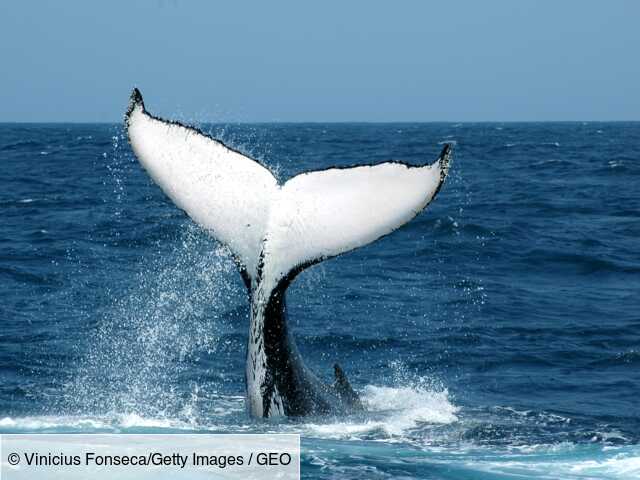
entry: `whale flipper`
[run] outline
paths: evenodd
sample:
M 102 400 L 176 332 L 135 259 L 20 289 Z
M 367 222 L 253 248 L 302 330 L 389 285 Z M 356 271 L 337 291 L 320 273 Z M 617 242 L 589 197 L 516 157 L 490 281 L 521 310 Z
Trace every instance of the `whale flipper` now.
M 335 367 L 335 382 L 331 385 L 323 384 L 304 366 L 286 321 L 285 292 L 294 277 L 305 268 L 326 259 L 368 244 L 402 226 L 424 209 L 438 193 L 447 175 L 452 152 L 451 145 L 445 145 L 437 161 L 430 165 L 414 166 L 395 161 L 347 168 L 333 168 L 300 174 L 281 185 L 270 171 L 259 162 L 229 147 L 197 129 L 150 115 L 146 110 L 140 92 L 134 88 L 125 119 L 129 140 L 135 154 L 151 177 L 174 203 L 231 250 L 238 265 L 251 299 L 251 319 L 246 368 L 247 393 L 249 410 L 254 416 L 301 415 L 314 413 L 345 412 L 361 409 L 362 405 L 339 365 Z

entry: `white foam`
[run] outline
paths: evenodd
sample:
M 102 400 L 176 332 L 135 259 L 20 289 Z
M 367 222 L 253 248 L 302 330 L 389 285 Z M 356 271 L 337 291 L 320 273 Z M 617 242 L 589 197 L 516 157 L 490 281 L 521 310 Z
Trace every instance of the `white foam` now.
M 431 391 L 422 387 L 412 388 L 408 387 L 394 388 L 389 387 L 367 386 L 364 392 L 364 400 L 368 408 L 372 411 L 390 410 L 395 412 L 395 417 L 401 417 L 413 423 L 420 422 L 448 424 L 457 421 L 456 413 L 459 409 L 449 401 L 447 390 L 437 391 Z
M 578 462 L 572 465 L 569 470 L 573 473 L 578 473 L 587 476 L 606 476 L 616 478 L 640 478 L 640 455 L 632 456 L 628 456 L 624 454 L 620 454 L 608 459 L 600 461 L 592 460 Z
M 622 161 L 611 160 L 607 162 L 610 168 L 616 168 L 624 165 Z
M 70 416 L 35 416 L 16 418 L 7 417 L 0 419 L 0 429 L 5 429 L 17 432 L 24 431 L 31 431 L 54 430 L 62 429 L 69 430 L 96 430 L 111 429 L 112 427 L 102 419 Z
M 530 454 L 523 457 L 512 457 L 494 452 L 490 460 L 476 460 L 472 459 L 465 462 L 466 467 L 478 472 L 489 472 L 499 475 L 510 475 L 525 478 L 602 479 L 635 479 L 640 478 L 640 450 L 638 446 L 616 448 L 611 451 L 604 451 L 596 454 L 597 458 L 604 453 L 602 458 L 583 460 L 570 456 L 576 454 L 576 445 L 563 443 L 556 449 L 540 454 Z
M 396 388 L 370 385 L 365 388 L 361 395 L 367 410 L 366 418 L 357 420 L 350 419 L 344 422 L 321 424 L 305 424 L 304 429 L 308 435 L 336 439 L 359 439 L 366 434 L 376 433 L 391 440 L 401 440 L 405 433 L 423 423 L 440 424 L 449 424 L 457 421 L 458 407 L 450 402 L 447 390 L 434 391 L 424 387 L 402 387 Z
M 149 428 L 180 430 L 194 429 L 192 423 L 169 418 L 155 417 L 146 417 L 133 413 L 127 414 L 116 414 L 104 416 L 89 417 L 79 416 L 34 416 L 13 418 L 7 417 L 0 419 L 0 429 L 5 431 L 18 432 L 28 431 L 32 432 L 53 431 L 57 432 L 80 431 L 89 433 L 99 431 L 118 432 L 124 429 Z
M 185 423 L 170 419 L 164 418 L 145 418 L 136 414 L 128 414 L 123 416 L 119 420 L 118 425 L 124 428 L 133 428 L 137 427 L 150 428 L 176 428 L 181 429 L 185 427 Z

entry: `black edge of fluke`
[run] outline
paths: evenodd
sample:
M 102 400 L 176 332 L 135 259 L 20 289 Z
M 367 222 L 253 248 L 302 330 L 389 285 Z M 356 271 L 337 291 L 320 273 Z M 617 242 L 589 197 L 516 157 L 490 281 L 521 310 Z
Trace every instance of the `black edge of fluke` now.
M 437 161 L 440 169 L 440 180 L 438 186 L 431 199 L 431 201 L 435 198 L 440 191 L 448 174 L 452 157 L 453 151 L 453 143 L 446 143 L 443 148 L 439 157 Z
M 447 176 L 453 151 L 453 143 L 446 143 L 443 148 L 438 160 L 441 171 L 441 181 L 444 181 L 444 178 Z
M 141 93 L 137 87 L 134 87 L 130 96 L 128 108 L 125 115 L 125 119 L 129 120 L 128 119 L 135 108 L 139 105 L 144 111 L 144 102 Z

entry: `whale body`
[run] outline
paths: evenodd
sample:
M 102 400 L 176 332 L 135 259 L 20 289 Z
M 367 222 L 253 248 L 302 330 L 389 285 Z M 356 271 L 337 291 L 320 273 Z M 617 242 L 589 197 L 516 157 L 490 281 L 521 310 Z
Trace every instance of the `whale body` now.
M 298 274 L 309 266 L 368 244 L 392 232 L 411 220 L 429 204 L 440 190 L 447 175 L 452 154 L 452 145 L 445 145 L 439 157 L 433 164 L 414 166 L 395 161 L 347 168 L 333 168 L 303 173 L 280 184 L 267 167 L 193 127 L 155 117 L 147 112 L 140 91 L 134 88 L 125 118 L 129 141 L 134 153 L 150 176 L 171 200 L 198 224 L 230 249 L 246 286 L 251 305 L 246 367 L 246 394 L 249 413 L 257 417 L 295 416 L 315 414 L 346 413 L 363 409 L 363 405 L 338 364 L 334 366 L 335 381 L 332 385 L 322 382 L 304 365 L 287 322 L 285 297 L 287 288 Z

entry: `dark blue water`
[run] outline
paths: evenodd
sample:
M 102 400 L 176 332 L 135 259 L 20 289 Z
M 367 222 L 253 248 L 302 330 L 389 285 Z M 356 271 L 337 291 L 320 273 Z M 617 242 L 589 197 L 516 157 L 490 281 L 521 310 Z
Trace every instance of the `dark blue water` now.
M 195 227 L 149 180 L 131 154 L 120 125 L 0 125 L 0 432 L 301 432 L 304 478 L 639 478 L 640 467 L 640 123 L 387 124 L 203 126 L 228 143 L 266 162 L 284 179 L 302 171 L 332 165 L 400 159 L 418 163 L 434 161 L 444 141 L 457 141 L 456 155 L 447 184 L 429 209 L 404 228 L 372 245 L 317 266 L 299 276 L 289 294 L 291 318 L 303 357 L 314 370 L 329 381 L 334 361 L 340 361 L 370 408 L 367 414 L 344 418 L 312 418 L 295 421 L 251 420 L 244 410 L 244 360 L 249 311 L 241 280 L 227 252 Z

